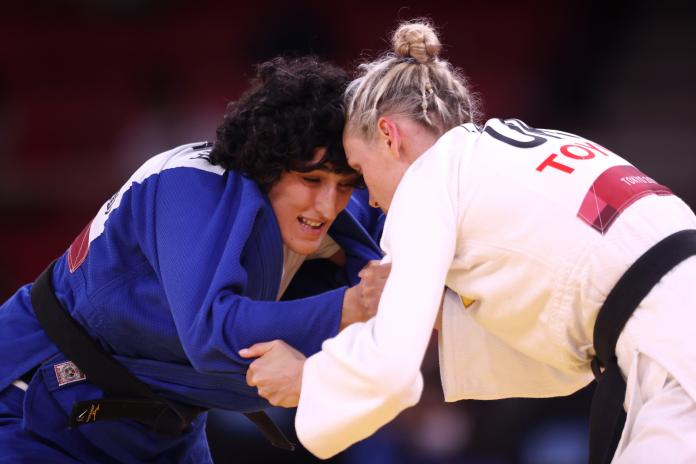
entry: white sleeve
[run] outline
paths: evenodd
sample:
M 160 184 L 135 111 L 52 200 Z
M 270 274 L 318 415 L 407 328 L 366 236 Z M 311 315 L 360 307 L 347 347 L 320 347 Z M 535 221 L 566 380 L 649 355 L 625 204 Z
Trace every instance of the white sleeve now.
M 299 439 L 306 448 L 320 458 L 328 458 L 373 433 L 405 409 L 418 402 L 423 386 L 420 368 L 437 314 L 447 274 L 453 258 L 456 239 L 456 224 L 457 168 L 453 168 L 446 154 L 431 149 L 412 165 L 400 183 L 392 202 L 385 226 L 382 247 L 391 258 L 392 268 L 381 298 L 377 315 L 368 322 L 350 326 L 334 338 L 324 342 L 322 351 L 307 360 L 303 371 L 302 392 L 296 416 L 296 428 Z

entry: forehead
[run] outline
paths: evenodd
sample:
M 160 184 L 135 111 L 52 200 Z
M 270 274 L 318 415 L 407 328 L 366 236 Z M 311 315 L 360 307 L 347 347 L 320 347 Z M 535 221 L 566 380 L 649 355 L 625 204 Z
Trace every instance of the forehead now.
M 327 156 L 327 147 L 321 146 L 314 149 L 313 155 L 312 159 L 304 163 L 304 165 L 296 165 L 291 171 L 302 173 L 311 173 L 315 175 L 319 174 L 332 175 L 342 178 L 352 178 L 359 175 L 346 163 L 347 157 L 344 149 L 339 160 L 334 152 L 334 156 Z
M 366 141 L 361 137 L 357 135 L 350 135 L 346 134 L 344 137 L 343 142 L 346 158 L 351 165 L 357 162 L 363 162 L 370 150 Z

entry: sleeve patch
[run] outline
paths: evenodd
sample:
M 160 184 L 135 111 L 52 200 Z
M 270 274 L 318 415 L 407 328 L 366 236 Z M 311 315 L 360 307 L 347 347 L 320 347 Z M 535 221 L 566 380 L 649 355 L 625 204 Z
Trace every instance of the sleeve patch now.
M 70 273 L 74 273 L 84 261 L 88 254 L 90 242 L 89 237 L 91 222 L 91 220 L 74 240 L 70 246 L 67 255 L 68 266 Z
M 639 199 L 649 194 L 664 195 L 672 195 L 672 191 L 644 174 L 632 165 L 612 166 L 600 174 L 590 187 L 578 211 L 578 217 L 602 234 L 606 233 L 615 220 L 626 208 Z

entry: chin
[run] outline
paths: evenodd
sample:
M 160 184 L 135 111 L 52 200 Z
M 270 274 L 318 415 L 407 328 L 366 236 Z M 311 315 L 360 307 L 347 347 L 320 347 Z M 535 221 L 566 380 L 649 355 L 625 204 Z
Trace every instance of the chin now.
M 320 240 L 315 243 L 313 242 L 304 242 L 299 244 L 287 245 L 288 248 L 294 252 L 301 255 L 306 256 L 310 255 L 318 250 L 322 241 Z

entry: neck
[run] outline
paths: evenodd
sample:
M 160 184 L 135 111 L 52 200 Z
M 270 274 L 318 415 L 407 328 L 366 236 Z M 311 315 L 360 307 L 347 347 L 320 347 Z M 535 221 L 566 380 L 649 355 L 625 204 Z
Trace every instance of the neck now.
M 413 162 L 432 146 L 437 140 L 441 134 L 436 134 L 424 127 L 419 123 L 410 120 L 406 118 L 399 118 L 400 120 L 396 123 L 402 128 L 401 132 L 402 140 L 402 153 L 410 164 Z
M 436 143 L 438 137 L 431 132 L 423 129 L 421 133 L 412 135 L 410 143 L 405 148 L 407 151 L 406 155 L 410 158 L 412 163 L 426 151 Z

